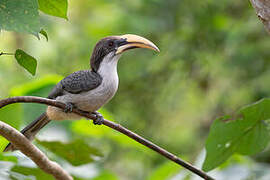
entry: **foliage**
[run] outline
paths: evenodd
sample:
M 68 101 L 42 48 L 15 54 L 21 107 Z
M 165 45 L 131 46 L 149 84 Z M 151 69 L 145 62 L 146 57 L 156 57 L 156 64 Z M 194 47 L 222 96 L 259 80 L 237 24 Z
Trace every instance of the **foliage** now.
M 42 29 L 41 30 L 39 33 L 43 35 L 46 39 L 48 42 L 48 38 L 49 39 L 46 31 Z
M 37 141 L 37 143 L 41 145 L 50 151 L 69 162 L 71 164 L 75 166 L 77 166 L 93 162 L 95 157 L 101 157 L 102 155 L 100 151 L 95 148 L 88 145 L 88 144 L 81 140 L 73 140 L 72 142 L 66 143 L 62 143 L 58 141 Z
M 9 106 L 7 106 L 5 107 L 0 109 L 0 120 L 9 124 L 13 127 L 15 128 L 19 128 L 21 124 L 22 120 L 22 115 L 23 113 L 22 108 L 20 104 L 13 104 Z M 7 144 L 8 142 L 4 137 L 0 136 L 0 151 L 2 152 Z
M 10 176 L 12 179 L 20 180 L 25 179 L 30 179 L 47 180 L 52 180 L 54 179 L 51 175 L 44 173 L 41 169 L 28 167 L 20 166 L 17 165 L 17 166 L 12 167 L 11 171 Z
M 17 49 L 15 53 L 15 57 L 18 63 L 19 64 L 23 67 L 29 72 L 33 75 L 35 75 L 36 71 L 37 62 L 36 59 L 24 52 L 23 50 Z
M 0 156 L 0 161 L 5 161 L 16 162 L 14 163 L 18 162 L 16 157 L 12 156 L 6 156 L 5 154 L 1 153 Z
M 7 0 L 2 0 L 0 3 L 0 29 L 4 29 L 4 30 L 20 32 L 29 33 L 33 34 L 37 36 L 40 30 L 40 24 L 38 10 L 38 4 L 36 0 L 24 0 L 26 1 L 15 0 L 11 1 Z
M 179 167 L 179 166 L 172 162 L 167 162 L 163 164 L 156 168 L 151 174 L 152 175 L 148 177 L 148 180 L 159 180 L 168 179 L 170 178 L 177 173 L 179 173 L 180 168 Z
M 15 1 L 2 0 L 0 3 L 0 29 L 11 31 L 21 32 L 26 33 L 30 33 L 38 36 L 38 34 L 41 30 L 40 16 L 38 10 L 40 10 L 45 13 L 54 16 L 65 18 L 67 19 L 67 0 L 59 0 L 55 1 L 45 0 L 24 0 L 26 1 L 14 0 Z
M 38 0 L 39 8 L 41 11 L 45 13 L 50 15 L 67 19 L 67 12 L 68 4 L 67 0 L 56 0 L 52 1 L 44 0 Z
M 206 144 L 207 155 L 203 167 L 203 169 L 207 171 L 211 170 L 219 165 L 229 158 L 233 153 L 237 153 L 245 155 L 252 155 L 262 151 L 266 147 L 270 140 L 270 134 L 269 130 L 270 128 L 268 120 L 270 120 L 270 99 L 265 99 L 253 104 L 248 106 L 240 110 L 240 112 L 236 115 L 241 117 L 234 120 L 230 120 L 230 117 L 226 116 L 215 120 L 211 127 L 211 128 Z
M 41 28 L 40 18 L 39 14 L 38 9 L 47 14 L 50 15 L 67 19 L 67 7 L 68 5 L 67 0 L 57 0 L 53 1 L 47 0 L 31 0 L 22 1 L 18 0 L 11 1 L 7 0 L 0 1 L 0 32 L 2 28 L 4 30 L 11 31 L 20 32 L 33 34 L 39 38 L 39 33 L 45 36 L 48 42 L 48 36 L 45 30 Z M 37 64 L 36 59 L 31 56 L 27 54 L 21 49 L 17 49 L 15 53 L 15 57 L 18 63 L 33 75 L 35 75 Z

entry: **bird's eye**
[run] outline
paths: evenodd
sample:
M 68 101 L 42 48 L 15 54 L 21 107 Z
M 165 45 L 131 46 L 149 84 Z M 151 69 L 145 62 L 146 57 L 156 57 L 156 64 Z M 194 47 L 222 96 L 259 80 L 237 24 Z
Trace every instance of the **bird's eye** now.
M 110 41 L 109 44 L 110 47 L 114 45 L 114 42 L 112 41 Z

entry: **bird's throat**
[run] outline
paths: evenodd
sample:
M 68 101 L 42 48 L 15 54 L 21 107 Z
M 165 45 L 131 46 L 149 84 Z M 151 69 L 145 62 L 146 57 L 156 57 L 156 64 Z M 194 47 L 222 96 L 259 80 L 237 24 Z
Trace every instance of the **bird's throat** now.
M 97 72 L 104 80 L 107 79 L 113 79 L 117 77 L 118 80 L 117 67 L 118 61 L 121 55 L 112 56 L 111 54 L 107 54 L 109 55 L 105 56 L 101 63 Z
M 98 70 L 98 74 L 102 77 L 102 82 L 101 86 L 105 86 L 106 88 L 110 88 L 111 90 L 116 92 L 117 88 L 118 88 L 118 84 L 119 80 L 118 78 L 117 67 L 118 61 L 121 55 L 111 56 L 113 55 L 108 54 L 108 55 L 104 57 L 103 61 L 102 61 Z

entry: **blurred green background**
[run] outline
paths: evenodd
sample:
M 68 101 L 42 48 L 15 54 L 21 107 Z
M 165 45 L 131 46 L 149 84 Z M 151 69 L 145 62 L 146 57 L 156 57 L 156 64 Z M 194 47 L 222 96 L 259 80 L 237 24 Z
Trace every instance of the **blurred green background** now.
M 54 84 L 72 72 L 83 69 L 88 69 L 90 56 L 95 43 L 104 36 L 132 33 L 146 37 L 156 44 L 162 51 L 158 54 L 151 51 L 137 49 L 125 53 L 119 61 L 118 70 L 120 81 L 119 90 L 113 99 L 100 111 L 109 119 L 121 124 L 133 131 L 152 141 L 192 163 L 199 163 L 211 122 L 220 115 L 231 114 L 242 106 L 253 102 L 270 95 L 270 39 L 263 26 L 256 16 L 255 12 L 248 1 L 222 0 L 218 1 L 208 0 L 204 1 L 186 0 L 135 0 L 131 1 L 109 0 L 92 1 L 77 0 L 69 2 L 68 17 L 70 21 L 48 16 L 43 14 L 41 20 L 46 26 L 44 27 L 49 37 L 48 43 L 43 36 L 39 41 L 35 36 L 8 32 L 0 32 L 0 50 L 6 52 L 14 52 L 16 48 L 21 48 L 39 60 L 37 74 L 33 77 L 17 64 L 13 57 L 1 56 L 0 61 L 0 98 L 17 95 L 36 95 L 46 97 Z M 46 147 L 48 156 L 58 162 L 78 179 L 183 179 L 194 178 L 186 175 L 181 168 L 166 159 L 129 139 L 117 132 L 105 127 L 95 126 L 87 120 L 73 121 L 53 122 L 39 134 L 37 144 L 42 148 Z M 34 119 L 44 110 L 45 106 L 39 105 L 17 105 L 0 110 L 0 119 L 19 129 Z M 239 168 L 235 163 L 248 164 L 245 178 L 257 178 L 256 168 L 260 167 L 259 160 L 265 163 L 263 167 L 267 169 L 270 158 L 270 153 L 267 151 L 249 159 L 237 156 L 233 157 L 224 167 L 227 171 L 213 172 L 214 177 L 227 177 Z M 2 173 L 3 177 L 22 178 L 31 178 L 34 172 L 37 179 L 50 179 L 37 169 L 31 171 L 29 165 L 21 164 L 16 160 L 17 164 L 8 174 Z M 63 150 L 59 149 L 55 150 L 55 146 L 66 146 L 58 141 L 71 143 Z M 88 162 L 84 157 L 85 153 L 93 154 L 92 158 Z M 24 157 L 18 153 L 9 154 L 19 159 Z M 45 140 L 53 140 L 55 144 L 46 144 Z M 7 143 L 1 138 L 1 149 Z M 83 151 L 83 146 L 89 146 L 88 152 Z M 65 157 L 62 153 L 66 151 L 70 152 Z

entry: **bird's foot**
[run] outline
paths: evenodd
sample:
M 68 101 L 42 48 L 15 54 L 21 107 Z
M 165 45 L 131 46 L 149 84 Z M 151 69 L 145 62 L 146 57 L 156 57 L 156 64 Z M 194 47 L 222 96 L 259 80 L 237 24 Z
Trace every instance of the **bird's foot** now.
M 103 124 L 104 120 L 104 118 L 101 113 L 100 113 L 96 111 L 91 113 L 94 114 L 96 117 L 95 121 L 94 119 L 93 122 L 95 125 L 99 125 Z
M 64 104 L 66 105 L 66 106 L 64 110 L 62 110 L 66 113 L 71 113 L 73 109 L 75 106 L 73 103 L 69 102 L 68 102 Z

